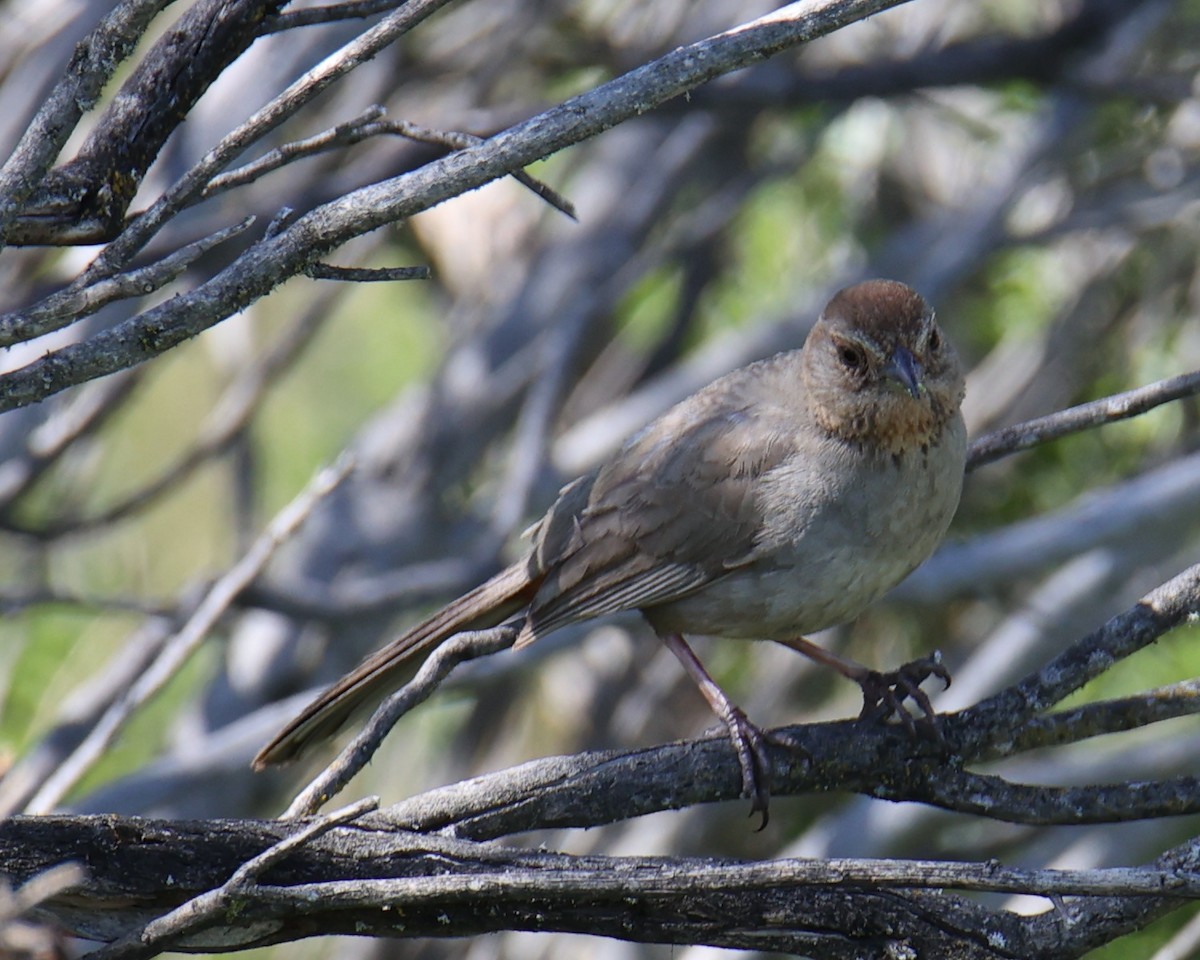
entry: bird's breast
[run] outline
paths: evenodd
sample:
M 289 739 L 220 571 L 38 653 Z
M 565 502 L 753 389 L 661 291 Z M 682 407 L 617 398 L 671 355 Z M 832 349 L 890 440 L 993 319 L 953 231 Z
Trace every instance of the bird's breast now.
M 725 574 L 689 596 L 644 612 L 657 630 L 764 639 L 795 637 L 853 619 L 927 558 L 941 540 L 957 507 L 963 476 L 965 433 L 958 421 L 938 445 L 897 455 L 873 456 L 850 444 L 831 444 L 820 450 L 802 450 L 764 477 L 759 500 L 763 525 L 754 550 Z

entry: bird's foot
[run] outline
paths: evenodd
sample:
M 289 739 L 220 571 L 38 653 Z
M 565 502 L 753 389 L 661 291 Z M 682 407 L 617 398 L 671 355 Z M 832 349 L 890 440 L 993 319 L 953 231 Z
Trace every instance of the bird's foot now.
M 731 704 L 721 717 L 735 748 L 742 774 L 742 795 L 751 798 L 751 817 L 760 813 L 762 818 L 758 830 L 764 830 L 769 820 L 769 809 L 771 766 L 769 747 L 772 739 L 748 718 L 742 709 Z
M 929 656 L 905 664 L 893 671 L 885 672 L 871 670 L 858 680 L 863 692 L 864 702 L 860 719 L 867 722 L 880 722 L 896 716 L 913 735 L 921 734 L 938 741 L 942 738 L 935 711 L 929 697 L 920 686 L 927 678 L 936 677 L 943 682 L 943 689 L 951 684 L 951 675 L 943 663 L 940 652 L 936 651 Z M 904 704 L 910 700 L 916 706 L 917 715 Z
M 768 810 L 772 767 L 769 747 L 772 742 L 795 749 L 799 746 L 785 736 L 765 733 L 748 719 L 744 711 L 735 704 L 713 679 L 681 634 L 665 632 L 662 637 L 664 643 L 680 661 L 725 727 L 733 743 L 742 774 L 742 794 L 751 798 L 751 818 L 757 813 L 763 816 L 758 831 L 765 829 L 769 818 Z

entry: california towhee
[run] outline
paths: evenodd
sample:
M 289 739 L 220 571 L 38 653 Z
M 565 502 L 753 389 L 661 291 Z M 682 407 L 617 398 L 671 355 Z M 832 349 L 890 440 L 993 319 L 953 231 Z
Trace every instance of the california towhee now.
M 456 633 L 493 626 L 524 610 L 517 649 L 567 624 L 637 608 L 692 675 L 733 738 L 754 810 L 767 814 L 768 780 L 763 735 L 717 685 L 683 639 L 683 633 L 775 640 L 835 668 L 864 686 L 864 714 L 896 711 L 907 696 L 932 713 L 917 685 L 931 673 L 949 679 L 936 661 L 923 661 L 886 676 L 829 653 L 802 636 L 851 619 L 916 568 L 937 546 L 958 507 L 967 443 L 960 408 L 965 384 L 959 363 L 922 296 L 898 281 L 871 280 L 843 290 L 830 301 L 801 349 L 736 369 L 680 403 L 632 437 L 596 471 L 567 485 L 544 517 L 530 529 L 530 554 L 392 641 L 315 699 L 253 761 L 257 768 L 289 760 L 338 729 L 363 701 L 375 700 L 398 684 L 413 659 Z

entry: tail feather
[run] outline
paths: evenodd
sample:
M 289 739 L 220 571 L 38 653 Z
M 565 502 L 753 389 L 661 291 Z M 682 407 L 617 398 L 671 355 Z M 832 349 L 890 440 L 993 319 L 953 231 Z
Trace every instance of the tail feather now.
M 529 576 L 527 563 L 520 562 L 509 567 L 481 585 L 441 609 L 362 661 L 357 667 L 323 692 L 298 714 L 253 760 L 253 767 L 258 770 L 297 759 L 311 746 L 332 736 L 359 710 L 377 702 L 400 685 L 399 675 L 423 654 L 455 634 L 497 625 L 529 603 L 538 584 Z

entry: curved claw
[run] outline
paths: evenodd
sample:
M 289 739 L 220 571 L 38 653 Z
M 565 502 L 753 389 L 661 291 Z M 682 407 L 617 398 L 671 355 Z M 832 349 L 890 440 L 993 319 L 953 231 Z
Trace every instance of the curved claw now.
M 742 794 L 751 798 L 750 816 L 761 814 L 762 819 L 756 831 L 762 831 L 769 821 L 770 778 L 771 765 L 767 737 L 759 727 L 750 721 L 740 708 L 734 706 L 726 717 L 722 717 L 734 746 L 742 773 Z
M 921 685 L 928 677 L 936 677 L 943 682 L 943 688 L 949 687 L 952 677 L 943 662 L 940 652 L 935 651 L 932 655 L 908 663 L 891 672 L 870 671 L 859 681 L 865 701 L 859 718 L 865 721 L 878 722 L 897 716 L 914 737 L 918 732 L 917 720 L 922 720 L 924 729 L 936 739 L 942 739 L 933 705 Z M 911 700 L 919 712 L 918 718 L 905 705 L 905 700 Z

